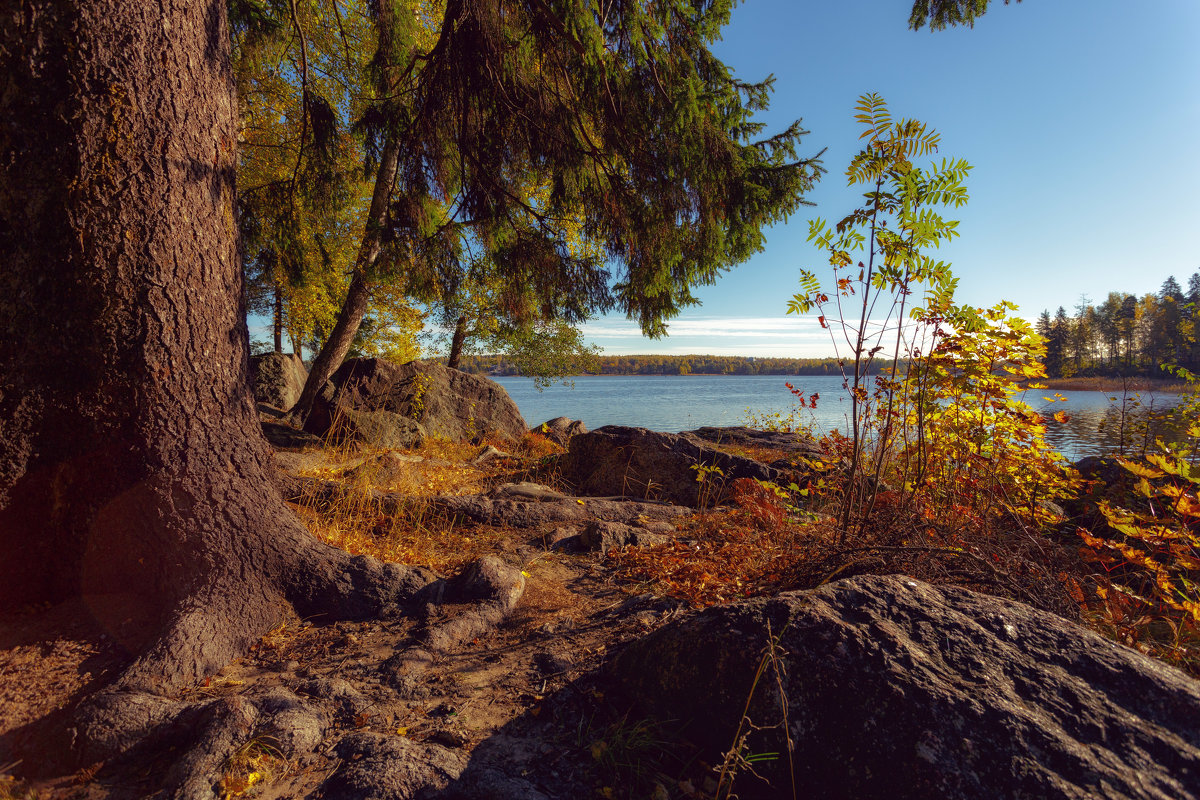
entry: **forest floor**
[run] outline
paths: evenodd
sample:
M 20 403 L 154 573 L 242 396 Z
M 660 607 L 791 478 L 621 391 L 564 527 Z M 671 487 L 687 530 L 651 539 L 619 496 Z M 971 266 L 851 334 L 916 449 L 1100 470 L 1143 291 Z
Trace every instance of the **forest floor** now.
M 292 619 L 263 638 L 249 653 L 197 687 L 187 701 L 259 702 L 281 691 L 322 711 L 315 740 L 289 757 L 287 746 L 264 736 L 245 740 L 218 767 L 213 796 L 275 798 L 376 796 L 335 791 L 331 778 L 380 754 L 443 771 L 433 782 L 470 798 L 712 798 L 722 754 L 699 752 L 687 743 L 686 719 L 665 728 L 640 716 L 634 703 L 610 689 L 604 667 L 624 645 L 700 606 L 817 585 L 840 576 L 901 573 L 1005 596 L 1096 626 L 1072 594 L 1087 571 L 1074 536 L 1016 530 L 1006 537 L 978 536 L 961 527 L 917 533 L 908 520 L 890 519 L 886 502 L 876 510 L 881 529 L 838 543 L 831 520 L 818 514 L 800 514 L 769 494 L 751 492 L 726 505 L 676 518 L 674 539 L 657 547 L 612 549 L 606 554 L 565 546 L 572 531 L 552 522 L 539 526 L 463 525 L 430 512 L 434 497 L 486 493 L 505 483 L 556 480 L 545 466 L 561 448 L 533 435 L 506 454 L 476 464 L 480 446 L 433 441 L 413 451 L 372 453 L 302 446 L 276 451 L 277 464 L 287 476 L 346 486 L 340 499 L 292 503 L 315 535 L 348 551 L 430 568 L 448 577 L 485 555 L 497 557 L 524 575 L 525 590 L 510 614 L 491 631 L 449 648 L 430 648 L 425 633 L 459 611 L 452 606 L 430 607 L 423 614 L 361 623 Z M 28 610 L 0 621 L 0 798 L 94 800 L 154 797 L 176 753 L 93 766 L 71 775 L 47 776 L 37 763 L 10 763 L 23 731 L 34 722 L 60 713 L 120 665 L 112 635 L 85 626 L 86 608 L 66 606 Z M 380 490 L 412 499 L 400 513 L 382 515 L 369 499 Z M 772 461 L 778 452 L 738 453 Z M 372 779 L 402 782 L 408 778 L 394 774 Z
M 667 781 L 670 797 L 702 797 L 711 779 L 708 764 L 681 760 L 681 747 L 629 717 L 630 705 L 604 692 L 602 666 L 618 648 L 686 611 L 686 602 L 657 597 L 632 581 L 620 579 L 614 566 L 598 554 L 556 550 L 552 530 L 478 526 L 465 529 L 446 522 L 421 521 L 419 511 L 403 514 L 384 529 L 369 508 L 349 500 L 341 505 L 291 504 L 316 535 L 349 551 L 429 566 L 446 576 L 483 555 L 495 555 L 522 570 L 526 587 L 513 612 L 491 632 L 443 653 L 424 648 L 420 634 L 436 620 L 407 617 L 355 623 L 292 619 L 263 638 L 250 653 L 209 678 L 186 701 L 258 696 L 283 688 L 326 710 L 329 725 L 314 753 L 288 760 L 270 740 L 250 740 L 229 758 L 215 787 L 214 797 L 298 798 L 312 796 L 344 761 L 335 746 L 350 733 L 373 734 L 460 753 L 464 761 L 493 763 L 506 774 L 518 771 L 517 797 L 535 789 L 550 798 L 645 796 Z M 150 798 L 170 766 L 163 758 L 94 766 L 70 775 L 46 777 L 41 765 L 10 760 L 18 738 L 27 725 L 63 711 L 120 667 L 119 645 L 108 632 L 89 627 L 86 607 L 76 604 L 32 609 L 0 619 L 0 798 Z M 370 486 L 408 493 L 418 501 L 439 495 L 477 492 L 525 476 L 536 455 L 528 451 L 483 468 L 469 464 L 478 447 L 438 442 L 400 456 L 404 469 Z M 378 455 L 343 449 L 297 448 L 275 453 L 280 469 L 293 475 L 355 484 L 354 470 Z M 456 609 L 441 607 L 434 615 L 452 617 Z M 555 448 L 538 441 L 543 454 Z

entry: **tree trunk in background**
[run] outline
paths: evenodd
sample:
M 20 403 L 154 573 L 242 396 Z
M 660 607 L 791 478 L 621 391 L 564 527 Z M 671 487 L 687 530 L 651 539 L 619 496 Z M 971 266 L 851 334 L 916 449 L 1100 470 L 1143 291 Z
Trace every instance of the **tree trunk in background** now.
M 466 337 L 468 320 L 466 315 L 462 315 L 457 320 L 447 364 L 448 368 L 458 369 Z
M 282 343 L 283 337 L 283 296 L 282 287 L 277 283 L 274 290 L 274 317 L 273 322 L 274 352 L 282 355 L 283 349 Z
M 122 0 L 26 0 L 19 13 L 7 2 L 0 31 L 0 312 L 0 609 L 82 597 L 94 619 L 127 649 L 131 662 L 117 681 L 118 690 L 165 693 L 187 687 L 241 654 L 279 619 L 288 603 L 303 615 L 368 616 L 387 606 L 412 585 L 412 573 L 338 551 L 316 541 L 286 507 L 273 483 L 270 455 L 260 431 L 247 382 L 247 351 L 233 205 L 236 135 L 224 0 L 179 0 L 162 11 Z M 115 730 L 139 724 L 127 703 L 113 703 L 75 734 L 78 758 L 105 758 Z
M 311 411 L 316 395 L 341 365 L 349 351 L 367 309 L 371 293 L 371 289 L 366 277 L 374 267 L 381 250 L 383 229 L 387 221 L 387 211 L 399 164 L 399 147 L 394 137 L 389 137 L 385 144 L 377 173 L 369 215 L 346 297 L 333 328 L 314 360 L 300 398 L 290 412 L 294 419 L 303 422 Z

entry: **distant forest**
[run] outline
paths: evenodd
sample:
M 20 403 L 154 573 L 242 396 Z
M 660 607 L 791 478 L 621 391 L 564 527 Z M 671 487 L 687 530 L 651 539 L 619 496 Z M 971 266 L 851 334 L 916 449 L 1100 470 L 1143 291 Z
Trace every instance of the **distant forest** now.
M 1094 305 L 1085 294 L 1071 312 L 1060 306 L 1054 314 L 1043 310 L 1035 326 L 1047 342 L 1046 369 L 1049 377 L 1060 378 L 1119 375 L 1161 377 L 1163 364 L 1174 364 L 1200 372 L 1200 272 L 1192 273 L 1185 291 L 1173 275 L 1165 280 L 1158 292 L 1141 296 L 1111 291 L 1103 302 Z M 838 358 L 807 359 L 772 357 L 648 354 L 644 355 L 599 355 L 598 370 L 586 374 L 617 375 L 841 375 Z M 502 355 L 463 355 L 461 368 L 468 372 L 501 376 L 521 375 L 517 365 Z
M 599 365 L 598 375 L 722 375 L 841 375 L 839 360 L 835 358 L 807 359 L 764 357 L 698 355 L 602 355 L 597 358 Z M 461 368 L 468 372 L 504 376 L 515 376 L 521 374 L 515 365 L 502 356 L 495 355 L 462 356 Z
M 1200 367 L 1200 345 L 1197 341 L 1197 323 L 1200 319 L 1200 271 L 1192 274 L 1185 292 L 1173 275 L 1166 279 L 1159 291 L 1139 298 L 1129 293 L 1110 292 L 1104 302 L 1094 305 L 1084 294 L 1070 315 L 1062 306 L 1053 315 L 1044 310 L 1037 321 L 1037 330 L 1047 340 L 1046 369 L 1051 378 L 1128 375 L 1161 376 L 1163 364 L 1175 364 L 1196 372 Z

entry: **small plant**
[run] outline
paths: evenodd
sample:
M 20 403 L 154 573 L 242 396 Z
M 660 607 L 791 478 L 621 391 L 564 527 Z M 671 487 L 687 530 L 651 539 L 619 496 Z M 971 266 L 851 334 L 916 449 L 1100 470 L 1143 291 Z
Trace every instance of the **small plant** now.
M 238 748 L 226 762 L 218 786 L 222 800 L 228 800 L 232 798 L 252 796 L 256 787 L 276 780 L 286 774 L 289 764 L 273 741 L 263 738 L 256 738 Z
M 627 716 L 609 725 L 588 744 L 589 753 L 607 779 L 618 779 L 613 782 L 634 789 L 647 786 L 660 771 L 663 758 L 669 753 L 671 746 L 661 735 L 657 723 L 648 719 L 630 721 Z M 606 797 L 616 797 L 613 786 L 601 788 L 601 794 Z
M 690 467 L 696 472 L 696 480 L 700 485 L 698 492 L 698 507 L 702 512 L 716 501 L 722 494 L 724 487 L 724 473 L 718 465 L 707 465 L 697 463 Z M 714 475 L 721 480 L 710 480 Z
M 1008 315 L 1016 307 L 1004 301 L 989 309 L 955 308 L 947 299 L 934 301 L 919 317 L 936 325 L 936 344 L 915 370 L 911 370 L 904 383 L 904 423 L 900 454 L 900 484 L 916 495 L 938 516 L 967 516 L 982 523 L 1001 515 L 1026 521 L 1033 528 L 1055 520 L 1051 505 L 1074 490 L 1074 475 L 1060 455 L 1045 442 L 1045 419 L 1017 397 L 1028 388 L 1045 388 L 1023 382 L 1043 377 L 1044 342 L 1023 319 Z M 1062 423 L 1067 417 L 1060 412 L 1054 416 Z
M 0 800 L 38 800 L 38 794 L 28 786 L 26 782 L 19 779 L 10 774 L 12 770 L 19 766 L 21 762 L 15 762 L 0 766 Z
M 791 781 L 791 795 L 793 800 L 797 797 L 794 776 L 794 746 L 789 729 L 787 701 L 782 663 L 784 651 L 780 643 L 782 634 L 773 636 L 768 622 L 768 639 L 752 682 L 732 745 L 725 753 L 721 764 L 713 769 L 719 774 L 715 796 L 719 800 L 731 800 L 736 797 L 733 792 L 734 783 L 738 773 L 747 772 L 761 778 L 755 771 L 756 766 L 780 759 L 780 752 L 752 752 L 749 746 L 749 738 L 768 730 L 781 730 Z M 749 715 L 755 697 L 765 679 L 773 683 L 780 710 L 779 722 L 768 726 L 756 725 Z
M 425 373 L 418 372 L 413 379 L 415 387 L 413 391 L 412 399 L 409 406 L 408 416 L 414 420 L 419 421 L 425 410 L 425 396 L 432 381 L 432 377 Z
M 955 282 L 948 264 L 931 258 L 925 253 L 957 235 L 957 222 L 941 218 L 938 207 L 960 206 L 968 200 L 964 181 L 971 167 L 964 161 L 943 159 L 941 163 L 919 168 L 914 162 L 937 151 L 940 139 L 937 132 L 917 120 L 893 119 L 882 96 L 867 93 L 858 99 L 856 120 L 862 124 L 866 145 L 852 160 L 846 171 L 849 184 L 863 187 L 866 202 L 831 226 L 821 219 L 811 221 L 808 240 L 828 252 L 835 285 L 827 292 L 814 272 L 801 270 L 801 291 L 788 303 L 788 314 L 819 310 L 818 322 L 828 331 L 839 356 L 844 385 L 851 401 L 849 463 L 840 512 L 841 544 L 852 527 L 861 527 L 869 515 L 879 477 L 896 435 L 897 393 L 901 385 L 895 378 L 904 348 L 906 316 L 911 313 L 910 295 L 922 286 L 937 296 L 951 293 Z M 892 364 L 888 376 L 877 379 L 872 393 L 868 377 L 880 352 Z
M 756 411 L 748 407 L 745 409 L 744 418 L 746 426 L 758 430 L 786 433 L 811 433 L 811 411 L 807 412 L 808 420 L 805 412 L 806 406 L 802 403 L 795 403 L 789 411 Z

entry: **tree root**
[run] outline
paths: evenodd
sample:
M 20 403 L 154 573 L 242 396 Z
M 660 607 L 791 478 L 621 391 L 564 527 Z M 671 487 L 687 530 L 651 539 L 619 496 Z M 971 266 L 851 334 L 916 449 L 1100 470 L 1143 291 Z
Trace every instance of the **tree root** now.
M 321 746 L 329 729 L 330 712 L 279 687 L 260 695 L 251 693 L 192 703 L 171 697 L 185 674 L 200 680 L 199 673 L 185 673 L 186 665 L 207 664 L 211 674 L 249 646 L 246 640 L 258 636 L 250 622 L 239 626 L 226 601 L 222 612 L 205 606 L 201 598 L 214 602 L 221 595 L 216 587 L 193 596 L 165 633 L 134 661 L 111 687 L 91 696 L 75 710 L 68 732 L 72 763 L 79 765 L 151 760 L 171 751 L 170 765 L 164 769 L 160 797 L 209 800 L 232 753 L 252 740 L 268 742 L 289 760 L 305 759 Z M 293 566 L 297 579 L 278 600 L 280 610 L 287 599 L 303 614 L 318 614 L 324 619 L 363 619 L 426 609 L 426 616 L 435 616 L 439 605 L 450 604 L 454 617 L 425 627 L 420 637 L 425 647 L 442 653 L 487 633 L 508 616 L 523 593 L 526 581 L 520 570 L 491 555 L 478 560 L 452 580 L 435 579 L 431 572 L 349 555 L 314 541 L 300 550 Z M 452 768 L 440 781 L 454 777 Z M 234 653 L 220 663 L 221 653 Z

